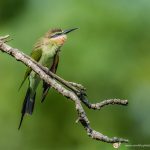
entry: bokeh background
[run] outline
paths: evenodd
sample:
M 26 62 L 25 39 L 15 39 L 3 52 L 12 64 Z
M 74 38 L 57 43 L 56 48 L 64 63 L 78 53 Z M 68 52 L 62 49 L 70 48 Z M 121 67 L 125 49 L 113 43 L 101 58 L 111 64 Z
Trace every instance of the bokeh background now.
M 51 28 L 59 27 L 65 29 L 75 27 L 79 27 L 80 29 L 68 35 L 68 40 L 62 49 L 59 66 L 57 74 L 70 81 L 81 83 L 87 88 L 89 98 L 91 102 L 97 102 L 106 99 L 113 98 L 128 99 L 129 103 L 128 107 L 114 106 L 108 106 L 100 111 L 96 111 L 85 109 L 91 122 L 91 126 L 102 133 L 111 137 L 116 136 L 130 139 L 130 144 L 150 144 L 150 85 L 150 0 L 104 0 L 63 0 L 59 1 L 53 0 L 0 0 L 0 35 L 10 34 L 14 40 L 8 44 L 21 50 L 27 54 L 30 54 L 33 44 L 47 31 Z M 104 149 L 102 150 L 114 149 L 111 144 L 95 141 L 89 138 L 81 125 L 75 123 L 77 116 L 73 103 L 62 96 L 52 89 L 49 93 L 44 103 L 40 104 L 41 92 L 41 86 L 39 86 L 34 113 L 32 117 L 25 117 L 21 130 L 17 130 L 20 118 L 20 112 L 22 104 L 28 84 L 27 81 L 19 93 L 18 88 L 22 80 L 26 68 L 22 63 L 18 62 L 4 53 L 0 52 L 0 149 L 11 150 L 71 150 L 91 150 Z M 124 144 L 119 148 L 123 150 L 131 149 Z

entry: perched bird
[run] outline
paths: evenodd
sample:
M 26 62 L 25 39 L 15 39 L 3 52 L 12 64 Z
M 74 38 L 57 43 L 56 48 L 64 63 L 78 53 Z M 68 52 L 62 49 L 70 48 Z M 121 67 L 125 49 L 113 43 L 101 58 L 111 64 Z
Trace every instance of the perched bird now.
M 59 60 L 59 55 L 60 49 L 63 45 L 65 42 L 67 38 L 67 34 L 77 29 L 78 28 L 75 28 L 66 30 L 57 29 L 53 29 L 47 32 L 44 37 L 43 37 L 36 43 L 32 52 L 31 53 L 31 57 L 36 61 L 42 65 L 49 68 L 49 70 L 53 72 L 54 73 L 56 73 L 57 68 Z M 21 84 L 19 89 L 20 89 L 27 78 L 29 79 L 29 85 L 26 94 L 23 104 L 21 113 L 22 113 L 21 119 L 20 122 L 18 129 L 20 129 L 23 119 L 23 118 L 26 113 L 32 115 L 34 107 L 35 100 L 36 94 L 36 90 L 39 83 L 41 79 L 40 79 L 39 75 L 34 72 L 31 68 L 27 68 L 24 78 Z M 49 89 L 50 89 L 50 85 L 43 81 L 43 91 L 42 98 L 41 102 L 43 102 L 47 94 Z

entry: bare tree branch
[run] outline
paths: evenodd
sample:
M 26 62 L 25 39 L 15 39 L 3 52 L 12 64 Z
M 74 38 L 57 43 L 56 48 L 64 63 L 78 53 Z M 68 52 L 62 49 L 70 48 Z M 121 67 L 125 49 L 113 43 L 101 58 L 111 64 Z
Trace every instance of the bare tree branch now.
M 75 107 L 78 114 L 78 118 L 77 122 L 80 122 L 83 126 L 90 137 L 97 140 L 109 143 L 126 143 L 129 141 L 126 139 L 118 138 L 116 137 L 110 138 L 98 132 L 91 128 L 90 123 L 84 110 L 81 104 L 82 101 L 88 108 L 100 110 L 103 107 L 110 104 L 125 105 L 129 104 L 128 103 L 128 101 L 126 100 L 115 99 L 105 100 L 101 102 L 93 104 L 91 104 L 88 100 L 86 96 L 86 89 L 80 84 L 75 83 L 67 81 L 61 78 L 55 74 L 49 71 L 48 68 L 42 66 L 27 55 L 15 48 L 13 48 L 7 44 L 5 43 L 8 41 L 8 37 L 10 36 L 3 36 L 5 37 L 0 37 L 0 50 L 10 55 L 16 59 L 18 61 L 20 61 L 34 70 L 40 77 L 43 80 L 47 83 L 51 85 L 56 91 L 74 102 L 75 103 Z

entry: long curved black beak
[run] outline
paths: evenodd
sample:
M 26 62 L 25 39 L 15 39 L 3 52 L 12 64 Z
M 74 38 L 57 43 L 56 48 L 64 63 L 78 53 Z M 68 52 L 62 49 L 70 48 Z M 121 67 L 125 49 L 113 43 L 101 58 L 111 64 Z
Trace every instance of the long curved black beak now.
M 77 28 L 71 28 L 73 29 L 68 29 L 63 31 L 63 34 L 67 34 L 73 31 L 79 29 Z

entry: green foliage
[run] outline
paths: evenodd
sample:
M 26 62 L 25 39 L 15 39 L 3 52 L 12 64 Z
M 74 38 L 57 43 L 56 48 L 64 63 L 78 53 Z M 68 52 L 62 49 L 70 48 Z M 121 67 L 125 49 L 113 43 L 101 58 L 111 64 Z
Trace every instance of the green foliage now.
M 150 62 L 150 6 L 150 1 L 146 0 L 125 0 L 110 0 L 106 1 L 94 0 L 92 1 L 88 0 L 84 1 L 78 0 L 74 1 L 64 0 L 60 1 L 48 0 L 27 0 L 29 1 L 13 0 L 0 0 L 0 35 L 10 34 L 14 40 L 10 42 L 11 46 L 18 48 L 28 54 L 30 54 L 33 45 L 36 41 L 41 36 L 50 28 L 60 27 L 64 29 L 75 27 L 79 27 L 80 29 L 68 35 L 68 40 L 62 49 L 57 74 L 70 81 L 82 83 L 88 90 L 89 99 L 93 102 L 111 98 L 120 98 L 129 100 L 129 106 L 125 108 L 120 106 L 109 106 L 100 111 L 94 111 L 86 109 L 87 113 L 91 122 L 92 127 L 111 137 L 116 136 L 127 138 L 131 141 L 131 144 L 148 144 L 150 136 L 149 126 L 150 122 L 149 114 L 150 96 L 150 72 L 149 68 Z M 23 125 L 20 131 L 17 130 L 20 117 L 20 112 L 23 100 L 26 92 L 27 82 L 18 94 L 17 90 L 23 78 L 26 67 L 17 62 L 12 58 L 6 54 L 0 53 L 0 107 L 0 149 L 10 150 L 25 149 L 31 150 L 38 149 L 42 150 L 55 149 L 67 150 L 68 149 L 82 150 L 113 149 L 112 145 L 92 140 L 88 137 L 83 129 L 80 125 L 76 125 L 75 122 L 77 116 L 73 104 L 53 90 L 51 90 L 43 105 L 40 103 L 41 93 L 41 88 L 39 88 L 36 101 L 35 110 L 32 117 L 26 116 L 24 120 Z M 129 148 L 122 144 L 120 149 L 127 149 Z

